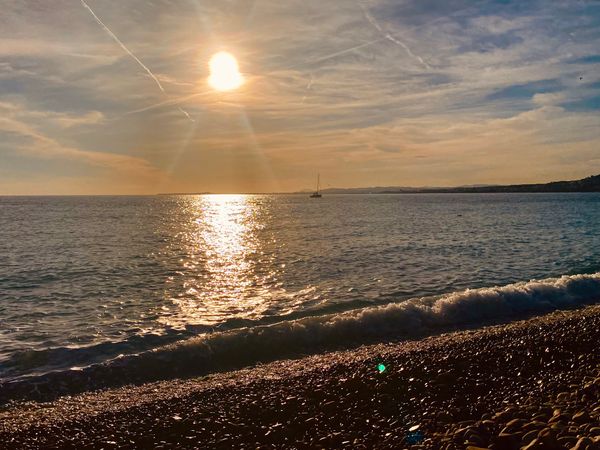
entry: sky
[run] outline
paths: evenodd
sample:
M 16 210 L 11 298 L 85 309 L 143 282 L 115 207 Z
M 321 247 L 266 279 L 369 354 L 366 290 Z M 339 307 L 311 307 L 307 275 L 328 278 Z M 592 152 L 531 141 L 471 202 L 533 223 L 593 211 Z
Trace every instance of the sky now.
M 0 0 L 0 194 L 152 194 L 162 192 L 285 192 L 312 188 L 319 172 L 323 187 L 401 186 L 441 186 L 540 182 L 579 178 L 600 173 L 600 1 L 567 0 L 493 1 L 463 0 L 52 0 Z M 220 50 L 235 55 L 245 82 L 239 89 L 221 93 L 208 85 L 209 59 Z

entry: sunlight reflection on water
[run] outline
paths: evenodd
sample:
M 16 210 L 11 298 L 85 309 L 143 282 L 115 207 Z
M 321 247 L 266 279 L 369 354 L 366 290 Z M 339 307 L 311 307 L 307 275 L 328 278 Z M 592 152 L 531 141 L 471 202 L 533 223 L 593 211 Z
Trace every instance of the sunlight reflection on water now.
M 266 256 L 262 248 L 264 243 L 256 234 L 265 226 L 260 217 L 261 202 L 246 195 L 209 195 L 195 198 L 184 206 L 188 210 L 183 213 L 193 220 L 194 225 L 188 232 L 180 234 L 187 254 L 182 258 L 183 272 L 187 275 L 183 285 L 183 291 L 171 298 L 177 310 L 172 314 L 162 318 L 171 328 L 189 324 L 200 325 L 214 325 L 233 318 L 244 319 L 261 317 L 268 308 L 274 292 L 267 286 L 272 284 L 277 274 L 271 263 L 265 265 L 272 269 L 266 273 L 257 269 L 257 265 L 265 263 L 260 256 Z

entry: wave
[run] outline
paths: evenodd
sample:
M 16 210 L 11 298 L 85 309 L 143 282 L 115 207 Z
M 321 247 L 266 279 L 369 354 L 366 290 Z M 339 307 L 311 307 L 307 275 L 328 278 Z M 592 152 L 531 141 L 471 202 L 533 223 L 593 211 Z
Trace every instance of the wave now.
M 15 398 L 45 398 L 64 393 L 72 393 L 98 388 L 204 374 L 244 367 L 258 363 L 357 346 L 363 344 L 381 341 L 419 338 L 440 332 L 508 322 L 561 309 L 567 309 L 595 303 L 600 300 L 600 273 L 522 282 L 504 286 L 467 290 L 434 297 L 412 299 L 403 302 L 371 307 L 335 314 L 300 319 L 209 334 L 168 345 L 146 352 L 126 356 L 75 370 L 56 372 L 0 384 L 0 403 Z
M 84 366 L 112 359 L 119 355 L 132 354 L 161 346 L 190 337 L 191 333 L 184 334 L 180 331 L 167 329 L 160 334 L 154 334 L 132 335 L 121 341 L 107 341 L 85 346 L 52 347 L 45 349 L 30 349 L 18 351 L 0 360 L 0 379 L 15 379 L 29 375 L 38 375 L 53 371 L 58 371 L 78 366 Z M 196 327 L 195 330 L 208 329 L 208 327 Z

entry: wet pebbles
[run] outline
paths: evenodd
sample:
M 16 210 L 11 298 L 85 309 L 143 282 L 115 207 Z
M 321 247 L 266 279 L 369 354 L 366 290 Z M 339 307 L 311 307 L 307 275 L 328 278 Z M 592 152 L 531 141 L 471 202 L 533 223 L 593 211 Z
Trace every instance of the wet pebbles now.
M 14 403 L 0 411 L 0 448 L 13 449 L 46 448 L 315 448 L 467 449 L 600 449 L 600 305 L 576 311 L 560 312 L 508 325 L 442 335 L 415 342 L 381 344 L 344 352 L 326 354 L 293 361 L 282 361 L 245 370 L 196 379 L 170 381 L 64 397 L 49 403 Z

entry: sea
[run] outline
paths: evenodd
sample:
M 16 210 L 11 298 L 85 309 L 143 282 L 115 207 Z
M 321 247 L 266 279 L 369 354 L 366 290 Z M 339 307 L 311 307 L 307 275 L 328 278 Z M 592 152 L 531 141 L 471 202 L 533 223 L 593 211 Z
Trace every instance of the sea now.
M 564 194 L 434 194 L 326 195 L 316 200 L 306 195 L 183 195 L 135 196 L 0 197 L 0 388 L 47 379 L 105 378 L 105 383 L 160 379 L 191 374 L 203 374 L 369 343 L 414 339 L 446 331 L 484 326 L 598 302 L 600 291 L 600 193 Z

